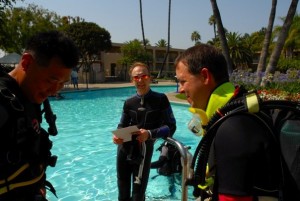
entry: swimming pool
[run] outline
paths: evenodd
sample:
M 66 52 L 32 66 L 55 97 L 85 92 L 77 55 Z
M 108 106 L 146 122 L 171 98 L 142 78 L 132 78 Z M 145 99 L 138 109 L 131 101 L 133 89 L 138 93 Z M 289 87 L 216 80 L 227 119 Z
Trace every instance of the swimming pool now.
M 52 153 L 58 156 L 57 166 L 53 168 L 49 167 L 47 171 L 47 178 L 57 190 L 58 199 L 48 192 L 48 198 L 52 201 L 58 200 L 62 201 L 117 201 L 116 164 L 116 145 L 112 143 L 112 135 L 111 131 L 115 130 L 120 119 L 124 100 L 136 92 L 133 87 L 125 87 L 127 88 L 109 89 L 71 93 L 64 93 L 65 99 L 61 100 L 50 100 L 52 109 L 57 116 L 57 121 L 58 135 L 51 138 L 53 145 Z M 175 195 L 171 197 L 168 187 L 168 179 L 163 176 L 154 177 L 157 175 L 156 170 L 151 170 L 146 196 L 147 201 L 157 201 L 180 200 L 180 181 L 177 185 Z M 188 105 L 172 104 L 173 111 L 177 122 L 177 129 L 174 135 L 175 138 L 184 144 L 192 147 L 191 154 L 199 142 L 199 138 L 193 135 L 187 128 L 187 122 L 191 119 L 191 114 L 187 111 Z M 176 92 L 176 86 L 153 86 L 152 90 L 163 92 Z M 158 160 L 158 151 L 155 150 L 152 161 Z M 160 139 L 155 146 L 158 147 L 162 142 Z M 43 127 L 48 128 L 47 124 L 43 122 Z

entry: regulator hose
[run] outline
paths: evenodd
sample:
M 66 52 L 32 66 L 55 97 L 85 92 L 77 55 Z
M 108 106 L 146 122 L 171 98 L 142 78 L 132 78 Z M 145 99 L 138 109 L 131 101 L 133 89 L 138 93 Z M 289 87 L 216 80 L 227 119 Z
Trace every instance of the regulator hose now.
M 225 118 L 221 118 L 226 116 L 230 115 L 228 114 L 244 111 L 246 111 L 245 103 L 244 98 L 237 98 L 239 99 L 235 99 L 228 103 L 217 111 L 211 118 L 208 124 L 205 129 L 206 129 L 206 133 L 202 138 L 195 151 L 194 157 L 193 157 L 191 165 L 191 168 L 194 169 L 194 175 L 191 181 L 187 183 L 195 187 L 194 188 L 193 194 L 195 197 L 199 197 L 201 193 L 201 191 L 198 187 L 199 184 L 203 186 L 205 183 L 207 162 L 208 162 L 210 148 L 216 133 L 217 132 L 213 132 L 215 127 Z

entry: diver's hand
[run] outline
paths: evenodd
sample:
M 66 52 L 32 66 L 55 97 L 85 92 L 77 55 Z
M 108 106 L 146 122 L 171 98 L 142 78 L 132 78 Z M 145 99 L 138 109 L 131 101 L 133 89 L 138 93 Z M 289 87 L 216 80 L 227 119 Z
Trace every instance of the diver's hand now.
M 116 144 L 123 144 L 123 139 L 119 138 L 114 135 L 113 136 L 113 143 Z
M 144 129 L 140 129 L 138 132 L 134 132 L 133 134 L 138 135 L 136 139 L 140 142 L 141 142 L 141 143 L 146 141 L 149 137 L 149 133 L 148 130 Z

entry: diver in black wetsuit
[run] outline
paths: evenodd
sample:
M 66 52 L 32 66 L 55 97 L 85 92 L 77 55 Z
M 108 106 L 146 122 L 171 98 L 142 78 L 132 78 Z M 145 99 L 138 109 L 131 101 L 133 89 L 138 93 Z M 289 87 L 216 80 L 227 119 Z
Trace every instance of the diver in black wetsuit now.
M 47 201 L 47 189 L 55 194 L 55 189 L 47 180 L 46 171 L 49 166 L 54 167 L 56 162 L 57 157 L 51 153 L 52 143 L 48 135 L 56 135 L 57 131 L 55 123 L 56 117 L 51 110 L 50 104 L 47 97 L 57 93 L 69 79 L 72 68 L 78 64 L 79 56 L 78 49 L 73 41 L 61 32 L 55 31 L 39 32 L 32 36 L 28 41 L 24 51 L 17 66 L 11 71 L 7 73 L 1 69 L 0 72 L 0 201 Z M 43 113 L 49 126 L 48 131 L 42 128 Z
M 176 129 L 176 122 L 168 99 L 165 94 L 155 92 L 150 89 L 150 84 L 151 82 L 149 69 L 145 64 L 137 62 L 133 64 L 129 71 L 137 90 L 137 94 L 127 99 L 124 104 L 122 116 L 118 128 L 124 128 L 135 124 L 140 130 L 132 135 L 132 140 L 124 143 L 122 138 L 113 137 L 114 144 L 118 144 L 117 161 L 117 173 L 119 194 L 117 199 L 120 201 L 145 201 L 145 193 L 149 177 L 151 160 L 153 151 L 154 139 L 168 137 L 173 135 Z M 131 192 L 131 185 L 132 187 L 132 195 Z

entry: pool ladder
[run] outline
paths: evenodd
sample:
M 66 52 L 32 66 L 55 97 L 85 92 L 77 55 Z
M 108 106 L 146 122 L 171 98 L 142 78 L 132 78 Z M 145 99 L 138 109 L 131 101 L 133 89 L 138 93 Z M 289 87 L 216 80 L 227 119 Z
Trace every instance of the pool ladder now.
M 182 190 L 181 201 L 187 201 L 188 199 L 188 187 L 186 184 L 187 179 L 191 177 L 193 175 L 193 171 L 190 167 L 190 165 L 192 161 L 192 155 L 188 150 L 189 148 L 185 146 L 180 142 L 173 138 L 169 137 L 164 140 L 172 144 L 177 148 L 180 153 L 181 157 L 182 171 L 182 180 L 181 184 Z

